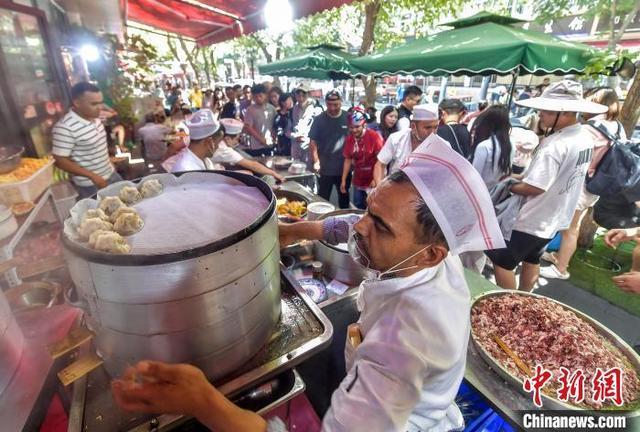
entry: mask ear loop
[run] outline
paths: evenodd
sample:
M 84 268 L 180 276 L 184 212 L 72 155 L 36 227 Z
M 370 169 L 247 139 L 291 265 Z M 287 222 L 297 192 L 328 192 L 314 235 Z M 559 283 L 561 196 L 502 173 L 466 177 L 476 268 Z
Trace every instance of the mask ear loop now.
M 396 273 L 407 270 L 419 267 L 416 265 L 414 265 L 398 269 L 396 268 L 401 265 L 407 261 L 421 253 L 428 248 L 432 246 L 432 244 L 429 244 L 413 254 L 398 263 L 387 270 L 382 272 L 378 275 L 378 279 L 381 279 L 385 275 Z

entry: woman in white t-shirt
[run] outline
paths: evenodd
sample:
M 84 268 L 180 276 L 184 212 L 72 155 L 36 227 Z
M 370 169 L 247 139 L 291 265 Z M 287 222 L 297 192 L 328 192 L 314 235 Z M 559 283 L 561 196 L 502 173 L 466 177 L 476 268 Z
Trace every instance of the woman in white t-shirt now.
M 486 109 L 475 121 L 472 130 L 472 164 L 480 174 L 489 190 L 503 178 L 510 175 L 512 160 L 512 146 L 509 135 L 511 129 L 508 112 L 503 106 L 495 105 Z
M 541 268 L 540 275 L 546 278 L 568 279 L 570 275 L 567 270 L 570 260 L 576 249 L 579 230 L 581 222 L 588 209 L 596 204 L 599 197 L 590 193 L 583 187 L 570 227 L 561 232 L 562 237 L 560 249 L 557 254 L 544 254 L 542 258 L 553 263 L 551 266 Z M 626 140 L 626 134 L 618 119 L 621 107 L 617 93 L 611 87 L 597 87 L 585 92 L 585 100 L 605 105 L 609 108 L 607 113 L 596 115 L 582 114 L 583 120 L 599 123 L 607 129 L 611 135 L 618 137 L 622 140 Z M 599 163 L 609 148 L 609 140 L 592 126 L 584 125 L 585 129 L 593 140 L 594 148 L 592 161 L 587 172 L 588 177 L 593 176 Z

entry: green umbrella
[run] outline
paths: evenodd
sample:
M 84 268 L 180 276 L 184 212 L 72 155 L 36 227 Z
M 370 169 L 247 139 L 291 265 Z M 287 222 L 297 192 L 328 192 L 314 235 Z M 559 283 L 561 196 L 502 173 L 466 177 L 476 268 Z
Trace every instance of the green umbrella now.
M 285 76 L 323 80 L 338 80 L 351 78 L 350 72 L 351 68 L 349 62 L 356 57 L 344 51 L 340 47 L 326 44 L 310 47 L 309 51 L 304 53 L 271 63 L 258 65 L 259 72 L 264 75 L 279 76 Z
M 511 25 L 523 21 L 512 18 L 482 12 L 471 17 L 445 24 L 454 28 L 389 49 L 368 56 L 357 58 L 351 62 L 354 74 L 371 74 L 382 75 L 405 74 L 417 74 L 439 76 L 453 75 L 532 74 L 536 75 L 582 73 L 594 51 L 587 45 L 566 41 L 556 37 L 538 32 L 517 28 Z

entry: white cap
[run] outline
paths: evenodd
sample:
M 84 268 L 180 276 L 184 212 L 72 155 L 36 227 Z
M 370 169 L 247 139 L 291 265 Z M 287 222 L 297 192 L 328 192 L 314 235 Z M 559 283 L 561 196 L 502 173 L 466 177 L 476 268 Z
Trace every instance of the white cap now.
M 422 104 L 416 105 L 413 109 L 413 114 L 410 120 L 417 121 L 430 121 L 439 119 L 439 114 L 438 105 L 434 104 Z
M 212 111 L 208 109 L 201 109 L 192 115 L 190 119 L 185 123 L 189 130 L 189 135 L 191 140 L 200 140 L 211 136 L 219 130 L 220 125 L 214 117 L 214 115 Z
M 225 118 L 220 120 L 220 124 L 221 123 L 225 130 L 225 134 L 230 135 L 237 135 L 241 133 L 245 124 L 241 121 L 236 119 L 230 118 Z
M 436 134 L 431 134 L 423 143 L 418 146 L 401 169 L 410 179 L 429 208 L 447 240 L 450 252 L 455 255 L 465 252 L 490 250 L 506 247 L 486 185 L 474 167 L 463 157 L 453 150 L 449 144 Z

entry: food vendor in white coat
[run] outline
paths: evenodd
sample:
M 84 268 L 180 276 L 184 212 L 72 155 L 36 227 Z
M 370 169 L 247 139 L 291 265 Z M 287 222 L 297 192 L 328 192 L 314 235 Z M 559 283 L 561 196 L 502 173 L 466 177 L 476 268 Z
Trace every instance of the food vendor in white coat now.
M 358 323 L 350 327 L 345 350 L 347 374 L 333 394 L 330 407 L 323 420 L 322 431 L 446 431 L 464 429 L 464 421 L 454 399 L 464 373 L 470 327 L 469 320 L 470 296 L 457 253 L 504 247 L 504 243 L 486 187 L 473 167 L 443 140 L 434 134 L 418 147 L 401 170 L 381 182 L 368 198 L 368 210 L 360 220 L 329 218 L 323 221 L 303 222 L 280 226 L 281 246 L 300 238 L 323 239 L 333 243 L 348 241 L 352 256 L 375 273 L 376 277 L 361 283 L 357 304 L 361 312 Z M 235 406 L 211 385 L 201 371 L 189 365 L 174 365 L 145 361 L 127 370 L 122 378 L 113 382 L 112 389 L 116 402 L 126 410 L 160 413 L 180 413 L 190 415 L 216 431 L 284 431 L 284 424 L 277 419 L 266 422 L 258 415 Z
M 212 111 L 208 109 L 202 109 L 192 115 L 186 123 L 189 130 L 189 142 L 187 146 L 178 153 L 163 162 L 162 167 L 168 172 L 175 172 L 205 170 L 211 170 L 215 168 L 210 159 L 214 154 L 223 138 L 224 132 L 220 124 L 215 118 Z

